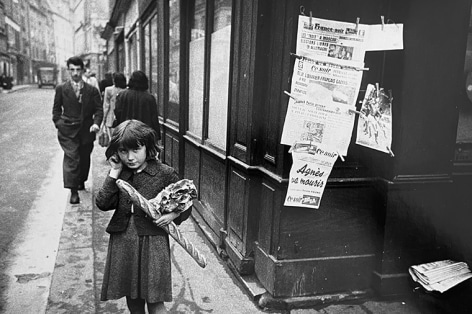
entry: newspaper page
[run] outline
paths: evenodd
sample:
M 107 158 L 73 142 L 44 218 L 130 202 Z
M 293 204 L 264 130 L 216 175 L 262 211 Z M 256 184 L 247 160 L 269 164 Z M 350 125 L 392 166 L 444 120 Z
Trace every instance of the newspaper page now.
M 368 38 L 365 43 L 365 50 L 368 51 L 393 50 L 399 50 L 403 49 L 403 24 L 379 24 L 377 25 L 369 25 L 368 30 Z
M 322 149 L 318 147 L 308 144 L 308 148 L 306 152 L 298 151 L 292 151 L 293 164 L 290 173 L 289 183 L 285 200 L 284 206 L 291 206 L 304 207 L 318 209 L 329 176 L 333 166 L 338 156 L 337 152 Z
M 281 144 L 292 145 L 297 141 L 310 140 L 318 144 L 336 151 L 342 155 L 346 155 L 351 138 L 355 117 L 354 111 L 363 72 L 351 67 L 328 62 L 318 61 L 306 58 L 296 59 L 292 80 L 292 90 L 289 102 L 281 139 Z
M 420 283 L 426 290 L 443 292 L 472 277 L 472 274 L 467 264 L 463 262 L 455 262 L 451 260 L 440 261 L 411 266 L 409 269 L 409 273 L 414 281 Z
M 392 140 L 392 99 L 386 94 L 382 88 L 377 89 L 374 85 L 368 84 L 362 106 L 360 112 L 357 129 L 356 145 L 357 144 L 384 152 L 389 154 Z
M 305 56 L 318 59 L 328 58 L 342 64 L 348 64 L 349 61 L 358 61 L 363 62 L 365 53 L 365 43 L 368 29 L 368 25 L 328 20 L 317 18 L 311 18 L 310 24 L 310 17 L 304 16 L 299 16 L 297 35 L 297 44 L 296 55 Z

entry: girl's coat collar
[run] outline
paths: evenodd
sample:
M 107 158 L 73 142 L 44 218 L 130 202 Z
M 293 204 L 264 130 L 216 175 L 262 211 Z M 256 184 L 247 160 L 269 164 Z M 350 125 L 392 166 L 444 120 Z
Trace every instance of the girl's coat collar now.
M 140 172 L 144 172 L 151 176 L 155 176 L 158 172 L 160 162 L 159 162 L 155 160 L 147 160 L 147 166 Z M 131 169 L 125 168 L 121 174 L 121 178 L 126 181 L 127 180 L 133 175 L 133 171 Z

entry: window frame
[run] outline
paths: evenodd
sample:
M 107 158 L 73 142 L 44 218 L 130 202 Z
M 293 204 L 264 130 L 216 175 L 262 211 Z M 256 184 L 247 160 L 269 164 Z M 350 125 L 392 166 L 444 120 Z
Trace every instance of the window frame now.
M 198 135 L 192 133 L 188 127 L 188 117 L 184 134 L 190 138 L 193 142 L 203 146 L 207 150 L 212 152 L 219 156 L 226 157 L 229 153 L 229 142 L 227 134 L 224 149 L 213 144 L 209 137 L 209 116 L 211 77 L 211 47 L 212 35 L 214 31 L 215 7 L 215 0 L 206 0 L 205 15 L 204 59 L 203 87 L 202 122 L 202 134 Z M 229 129 L 229 123 L 228 119 L 230 111 L 231 95 L 232 56 L 233 34 L 233 27 L 230 35 L 229 64 L 228 75 L 227 112 L 227 121 L 225 121 L 227 133 Z M 186 73 L 185 88 L 189 90 L 189 74 L 190 52 L 191 28 L 187 27 L 185 40 L 186 46 Z M 188 12 L 187 21 L 187 25 L 191 25 L 191 21 L 194 17 L 195 0 L 187 3 Z M 231 2 L 231 27 L 233 24 L 234 4 Z M 190 109 L 188 108 L 187 113 L 187 117 Z M 189 101 L 187 94 L 187 104 Z

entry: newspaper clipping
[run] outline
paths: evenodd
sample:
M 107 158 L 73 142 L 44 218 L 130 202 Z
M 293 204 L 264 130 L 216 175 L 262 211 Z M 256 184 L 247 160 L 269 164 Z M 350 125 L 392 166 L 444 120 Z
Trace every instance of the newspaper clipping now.
M 374 85 L 368 84 L 362 106 L 357 129 L 356 145 L 357 144 L 387 153 L 389 154 L 392 140 L 392 104 L 390 96 L 387 95 L 382 88 L 377 89 Z
M 336 61 L 342 64 L 351 61 L 359 61 L 363 62 L 365 53 L 364 43 L 366 38 L 368 27 L 367 25 L 329 20 L 317 18 L 311 18 L 310 24 L 310 17 L 303 16 L 299 16 L 297 42 L 297 48 L 296 52 L 298 55 L 311 57 L 315 56 L 320 57 L 326 57 Z
M 333 63 L 314 60 L 302 57 L 295 62 L 292 80 L 292 97 L 289 102 L 281 140 L 281 144 L 292 145 L 298 141 L 308 140 L 337 151 L 342 155 L 346 155 L 351 138 L 355 115 L 351 112 L 354 110 L 362 77 L 362 71 L 357 71 L 354 67 L 344 66 Z
M 299 151 L 292 151 L 293 163 L 290 173 L 290 180 L 285 201 L 284 206 L 294 206 L 318 209 L 324 190 L 327 181 L 333 166 L 338 156 L 337 152 L 322 149 L 318 147 L 308 144 L 306 152 Z

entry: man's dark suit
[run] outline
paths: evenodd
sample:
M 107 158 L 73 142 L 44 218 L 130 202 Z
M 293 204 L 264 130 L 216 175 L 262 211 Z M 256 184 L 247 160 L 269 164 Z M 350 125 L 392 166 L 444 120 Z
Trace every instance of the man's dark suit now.
M 103 116 L 103 110 L 98 90 L 85 82 L 80 92 L 81 96 L 77 97 L 70 81 L 57 86 L 52 111 L 54 124 L 58 130 L 58 136 L 59 142 L 64 152 L 63 169 L 63 179 L 65 188 L 76 189 L 87 180 L 90 166 L 90 155 L 93 149 L 93 143 L 95 139 L 95 133 L 90 132 L 90 127 L 94 124 L 100 126 Z

